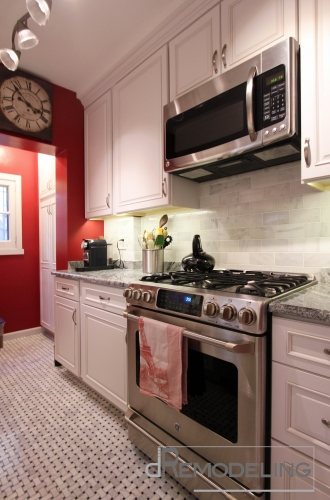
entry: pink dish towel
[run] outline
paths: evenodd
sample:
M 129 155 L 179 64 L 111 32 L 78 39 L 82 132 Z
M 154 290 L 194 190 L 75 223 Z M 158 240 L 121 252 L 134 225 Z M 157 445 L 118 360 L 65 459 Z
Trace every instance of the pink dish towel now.
M 164 401 L 171 406 L 178 410 L 182 409 L 182 404 L 187 404 L 187 376 L 188 354 L 188 339 L 182 335 L 184 328 L 164 323 L 151 319 L 143 317 L 139 317 L 140 361 L 140 392 L 147 395 L 157 397 Z

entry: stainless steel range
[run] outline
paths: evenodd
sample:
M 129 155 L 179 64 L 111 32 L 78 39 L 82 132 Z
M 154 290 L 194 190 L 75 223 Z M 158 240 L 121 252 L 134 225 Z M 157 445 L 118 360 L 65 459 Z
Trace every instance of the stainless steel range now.
M 271 332 L 268 315 L 268 304 L 273 300 L 315 283 L 314 276 L 306 274 L 287 274 L 231 270 L 218 270 L 205 274 L 181 271 L 162 275 L 144 276 L 142 280 L 131 283 L 124 293 L 127 303 L 128 332 L 127 336 L 128 356 L 128 410 L 126 416 L 130 439 L 151 458 L 153 464 L 159 464 L 160 450 L 164 450 L 162 467 L 180 482 L 198 498 L 210 500 L 222 498 L 229 500 L 266 499 L 269 486 L 269 453 L 265 447 L 269 445 L 270 379 L 268 362 Z M 179 412 L 158 398 L 142 394 L 139 389 L 140 359 L 138 320 L 140 316 L 184 328 L 183 335 L 188 338 L 188 402 Z

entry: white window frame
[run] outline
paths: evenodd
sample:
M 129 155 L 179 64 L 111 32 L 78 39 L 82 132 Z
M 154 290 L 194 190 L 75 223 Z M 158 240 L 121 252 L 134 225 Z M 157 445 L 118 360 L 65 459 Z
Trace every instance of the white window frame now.
M 24 250 L 22 247 L 22 201 L 21 178 L 19 175 L 0 173 L 0 185 L 8 186 L 9 190 L 10 233 L 10 241 L 0 241 L 0 255 L 11 255 L 24 254 Z

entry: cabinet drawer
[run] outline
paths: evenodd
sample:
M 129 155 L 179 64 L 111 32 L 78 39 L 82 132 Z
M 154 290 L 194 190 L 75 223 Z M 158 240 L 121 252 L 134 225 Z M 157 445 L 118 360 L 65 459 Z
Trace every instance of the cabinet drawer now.
M 330 384 L 329 379 L 277 363 L 273 361 L 272 372 L 272 437 L 291 446 L 315 446 L 315 459 L 330 466 Z
M 68 298 L 72 300 L 79 301 L 79 281 L 67 279 L 63 278 L 55 277 L 54 284 L 55 282 L 55 295 L 56 295 Z
M 286 448 L 279 442 L 272 440 L 272 469 L 271 490 L 273 491 L 271 495 L 271 500 L 291 500 L 295 499 L 304 500 L 326 500 L 330 498 L 330 469 L 327 467 L 305 456 L 303 448 L 298 452 L 290 448 Z M 299 467 L 299 473 L 296 468 L 292 473 L 292 465 Z
M 281 318 L 273 317 L 273 360 L 321 375 L 330 377 L 330 327 Z
M 107 311 L 122 315 L 126 307 L 126 300 L 123 296 L 123 289 L 119 288 L 112 287 L 100 285 L 91 284 L 87 283 L 82 283 L 81 288 L 81 299 L 84 304 L 88 305 Z

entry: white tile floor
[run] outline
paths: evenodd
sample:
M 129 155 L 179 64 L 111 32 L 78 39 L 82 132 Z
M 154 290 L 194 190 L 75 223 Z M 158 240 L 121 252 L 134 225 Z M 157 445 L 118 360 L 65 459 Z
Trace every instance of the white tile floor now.
M 65 369 L 54 367 L 52 339 L 42 334 L 5 341 L 0 353 L 0 499 L 38 500 L 61 499 L 95 499 L 192 500 L 196 498 L 169 476 L 152 479 L 145 474 L 145 466 L 152 461 L 129 441 L 123 413 Z

